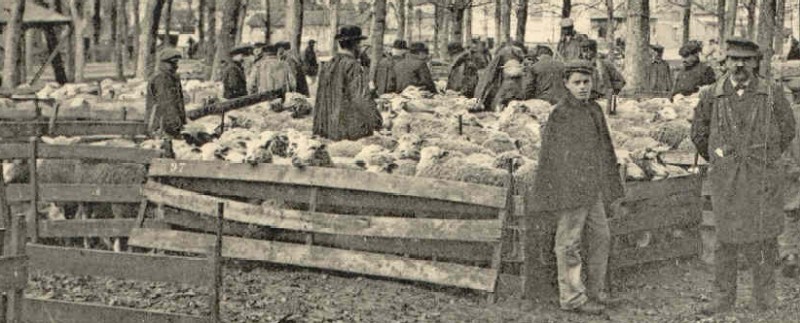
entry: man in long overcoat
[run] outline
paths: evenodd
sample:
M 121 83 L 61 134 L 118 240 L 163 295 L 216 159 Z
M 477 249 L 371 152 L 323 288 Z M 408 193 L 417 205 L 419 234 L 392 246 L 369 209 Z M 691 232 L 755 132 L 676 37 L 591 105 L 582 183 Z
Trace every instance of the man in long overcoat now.
M 650 46 L 651 50 L 652 60 L 647 70 L 647 91 L 665 96 L 669 95 L 672 88 L 673 76 L 669 65 L 663 58 L 664 47 L 656 44 Z
M 427 49 L 424 43 L 417 42 L 410 45 L 410 53 L 396 64 L 394 70 L 396 75 L 397 85 L 397 91 L 401 92 L 409 86 L 415 86 L 423 90 L 433 93 L 437 92 L 430 68 L 427 63 Z
M 553 51 L 547 46 L 539 45 L 536 50 L 537 62 L 526 72 L 530 75 L 531 81 L 525 84 L 527 88 L 525 90 L 526 98 L 540 99 L 555 104 L 568 94 L 564 84 L 563 78 L 564 64 L 553 58 Z
M 591 99 L 593 67 L 588 61 L 573 61 L 566 65 L 564 74 L 565 86 L 569 92 L 555 107 L 550 115 L 543 131 L 540 158 L 533 185 L 526 202 L 526 209 L 535 212 L 545 212 L 552 215 L 557 223 L 554 252 L 557 260 L 559 295 L 560 305 L 563 310 L 599 315 L 611 301 L 606 290 L 605 284 L 610 244 L 610 232 L 604 208 L 615 202 L 624 195 L 616 157 L 604 115 L 599 105 Z M 585 286 L 581 278 L 584 269 L 587 277 Z M 582 267 L 582 255 L 586 257 L 587 268 Z
M 486 68 L 480 73 L 478 82 L 474 93 L 477 100 L 476 106 L 472 110 L 485 111 L 492 111 L 493 107 L 494 99 L 503 81 L 503 75 L 502 68 L 509 60 L 514 60 L 522 62 L 526 53 L 526 50 L 523 44 L 516 42 L 509 42 L 500 47 L 494 57 Z
M 679 49 L 679 53 L 683 58 L 683 63 L 684 69 L 678 73 L 671 95 L 681 94 L 687 96 L 699 92 L 701 86 L 711 84 L 715 82 L 716 78 L 715 72 L 711 67 L 704 63 L 700 62 L 699 54 L 702 50 L 702 46 L 697 41 L 689 41 Z
M 472 53 L 466 50 L 458 43 L 450 43 L 448 46 L 448 55 L 454 58 L 449 71 L 446 89 L 458 92 L 468 98 L 472 98 L 478 81 L 478 67 Z
M 318 63 L 316 55 L 315 46 L 316 41 L 312 39 L 308 41 L 307 46 L 303 53 L 303 60 L 304 74 L 312 80 L 312 84 L 315 81 L 318 73 Z
M 397 85 L 397 77 L 395 73 L 395 65 L 399 63 L 406 56 L 408 49 L 407 42 L 403 40 L 395 40 L 391 49 L 391 57 L 382 58 L 376 67 L 375 78 L 374 82 L 376 94 L 380 95 L 387 93 L 399 93 L 400 91 Z
M 330 61 L 322 64 L 319 77 L 319 88 L 317 94 L 316 104 L 313 114 L 313 134 L 334 140 L 355 140 L 372 135 L 374 131 L 382 127 L 382 118 L 370 93 L 368 72 L 360 63 L 358 59 L 358 45 L 365 38 L 358 26 L 347 25 L 340 27 L 335 38 L 341 49 Z
M 296 92 L 309 97 L 309 92 L 308 83 L 305 77 L 305 72 L 300 57 L 298 57 L 299 50 L 298 48 L 298 53 L 291 49 L 291 44 L 288 42 L 279 42 L 275 44 L 278 48 L 278 57 L 289 65 L 296 81 Z
M 255 63 L 248 77 L 247 82 L 250 95 L 251 94 L 267 92 L 280 89 L 285 93 L 297 91 L 297 81 L 293 72 L 289 64 L 279 59 L 277 52 L 278 48 L 277 45 L 266 45 L 263 49 L 262 57 Z
M 233 49 L 230 52 L 231 57 L 222 62 L 224 65 L 222 71 L 221 78 L 223 85 L 223 97 L 227 99 L 232 99 L 247 95 L 247 89 L 246 78 L 243 66 L 242 65 L 243 56 L 249 52 L 251 48 L 248 46 L 238 46 Z
M 181 57 L 181 53 L 177 50 L 171 47 L 167 47 L 158 52 L 158 59 L 157 70 L 150 79 L 147 87 L 146 106 L 145 116 L 148 124 L 148 129 L 152 132 L 160 131 L 171 136 L 175 137 L 179 136 L 183 126 L 186 124 L 186 117 L 182 87 L 179 78 L 177 74 L 178 62 Z
M 753 292 L 756 308 L 762 310 L 772 307 L 776 301 L 774 272 L 778 254 L 776 237 L 781 233 L 784 219 L 783 198 L 787 176 L 779 159 L 795 136 L 795 119 L 780 86 L 756 74 L 759 52 L 758 45 L 746 39 L 732 38 L 727 41 L 726 63 L 729 71 L 726 76 L 701 92 L 700 101 L 695 111 L 691 134 L 698 151 L 710 164 L 708 176 L 711 185 L 718 244 L 715 253 L 715 295 L 712 303 L 701 311 L 706 315 L 731 310 L 735 304 L 737 284 L 737 256 L 741 251 L 753 269 Z

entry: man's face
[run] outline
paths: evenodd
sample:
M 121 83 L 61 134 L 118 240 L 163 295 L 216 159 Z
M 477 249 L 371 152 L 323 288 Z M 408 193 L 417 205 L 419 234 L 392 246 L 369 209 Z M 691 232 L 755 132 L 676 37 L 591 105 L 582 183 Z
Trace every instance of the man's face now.
M 731 74 L 734 79 L 738 82 L 745 82 L 751 78 L 754 74 L 755 69 L 758 65 L 758 60 L 753 57 L 732 57 L 728 56 L 726 60 L 726 65 L 728 70 Z
M 596 52 L 590 48 L 584 48 L 580 50 L 582 51 L 581 52 L 580 56 L 584 59 L 589 60 L 593 60 L 596 56 Z
M 575 32 L 573 27 L 563 27 L 561 31 L 563 32 L 561 33 L 567 36 L 572 36 L 576 33 Z
M 592 86 L 592 75 L 576 72 L 572 72 L 569 76 L 565 81 L 565 86 L 570 92 L 575 97 L 580 100 L 588 100 L 590 97 Z
M 661 58 L 661 54 L 657 51 L 655 49 L 651 49 L 650 51 L 651 55 L 655 61 Z
M 178 60 L 176 59 L 173 59 L 164 61 L 160 62 L 167 68 L 167 70 L 173 73 L 176 73 L 178 68 Z
M 692 67 L 698 64 L 699 62 L 699 58 L 697 54 L 692 54 L 683 58 L 683 65 L 686 67 Z

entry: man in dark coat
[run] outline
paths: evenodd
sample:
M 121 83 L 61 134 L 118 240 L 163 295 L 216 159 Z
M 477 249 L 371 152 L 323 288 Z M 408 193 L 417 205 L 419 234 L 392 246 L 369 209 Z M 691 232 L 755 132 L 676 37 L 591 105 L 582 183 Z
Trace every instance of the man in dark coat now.
M 712 68 L 704 63 L 700 62 L 699 54 L 702 50 L 702 46 L 697 41 L 689 41 L 680 48 L 679 53 L 683 58 L 683 63 L 684 69 L 678 73 L 672 92 L 672 95 L 680 94 L 686 96 L 699 92 L 701 86 L 712 84 L 716 81 L 716 76 Z
M 599 105 L 591 99 L 593 65 L 585 61 L 572 61 L 566 65 L 564 74 L 565 86 L 569 92 L 553 109 L 543 131 L 540 158 L 533 185 L 526 202 L 526 208 L 532 212 L 546 212 L 553 215 L 557 224 L 554 250 L 557 261 L 560 306 L 564 310 L 599 315 L 611 301 L 605 287 L 606 274 L 610 245 L 610 232 L 604 208 L 615 202 L 624 195 L 616 157 L 604 115 Z M 587 281 L 585 286 L 582 280 L 582 256 L 585 256 Z M 589 247 L 582 251 L 583 246 Z
M 148 124 L 148 129 L 152 132 L 162 132 L 168 135 L 175 137 L 179 136 L 183 126 L 186 122 L 186 117 L 182 87 L 177 73 L 178 62 L 181 57 L 181 53 L 177 50 L 170 47 L 166 47 L 159 52 L 157 56 L 159 62 L 157 65 L 157 70 L 150 79 L 147 87 L 146 106 L 145 114 Z
M 563 76 L 564 64 L 552 58 L 553 52 L 548 46 L 538 46 L 536 50 L 536 54 L 538 62 L 533 65 L 527 73 L 532 80 L 529 82 L 525 82 L 526 87 L 525 91 L 526 99 L 538 99 L 547 101 L 554 105 L 568 94 L 564 85 Z
M 598 56 L 597 49 L 597 42 L 591 39 L 587 39 L 581 45 L 582 49 L 580 57 L 585 60 L 594 65 L 593 87 L 592 92 L 592 99 L 595 100 L 602 98 L 608 98 L 612 95 L 618 94 L 624 87 L 626 83 L 623 76 L 611 62 Z
M 222 71 L 221 78 L 223 85 L 223 97 L 227 99 L 232 99 L 247 95 L 247 86 L 245 73 L 242 64 L 243 56 L 250 50 L 250 46 L 236 46 L 230 53 L 231 56 L 229 60 L 225 60 L 222 62 L 224 65 Z
M 275 44 L 278 48 L 278 55 L 280 59 L 288 64 L 292 71 L 297 85 L 296 92 L 309 97 L 309 89 L 302 63 L 299 57 L 295 55 L 294 51 L 291 50 L 291 46 L 289 42 L 279 42 Z
M 661 95 L 668 96 L 672 88 L 672 80 L 673 82 L 672 72 L 668 63 L 662 59 L 664 47 L 656 44 L 650 46 L 653 59 L 647 71 L 647 85 L 646 90 L 649 92 Z
M 520 43 L 505 43 L 498 51 L 487 67 L 480 73 L 478 82 L 475 92 L 475 98 L 478 99 L 476 105 L 472 110 L 479 111 L 492 111 L 495 97 L 503 81 L 502 67 L 510 60 L 514 60 L 522 62 L 526 53 L 524 46 L 520 47 Z
M 313 134 L 333 140 L 355 140 L 372 135 L 374 131 L 382 127 L 382 118 L 370 93 L 368 72 L 360 63 L 358 59 L 358 44 L 367 37 L 362 36 L 360 27 L 351 25 L 341 26 L 335 38 L 341 49 L 330 61 L 322 64 L 319 76 L 319 88 L 317 94 L 316 105 L 313 111 Z
M 779 160 L 795 135 L 795 120 L 780 85 L 759 76 L 755 71 L 759 63 L 759 48 L 753 41 L 740 38 L 727 39 L 726 63 L 729 71 L 726 77 L 701 91 L 699 103 L 695 110 L 691 136 L 699 154 L 709 161 L 708 179 L 712 190 L 712 206 L 714 211 L 717 236 L 717 246 L 715 252 L 715 294 L 712 303 L 701 311 L 709 315 L 731 310 L 736 302 L 738 252 L 744 253 L 753 271 L 753 295 L 757 310 L 764 310 L 776 304 L 774 272 L 778 254 L 777 239 L 783 228 L 783 196 L 787 176 Z
M 391 57 L 382 58 L 376 69 L 375 79 L 374 82 L 376 94 L 380 95 L 387 93 L 399 93 L 400 91 L 397 85 L 397 78 L 395 72 L 395 65 L 405 58 L 408 49 L 407 42 L 403 40 L 395 40 L 391 49 Z
M 560 24 L 561 28 L 561 38 L 557 46 L 557 51 L 562 61 L 567 61 L 577 59 L 580 57 L 581 51 L 581 46 L 586 37 L 583 35 L 576 33 L 572 19 L 568 18 L 563 18 Z
M 312 39 L 313 40 L 309 40 L 306 48 L 303 53 L 303 59 L 302 61 L 305 75 L 310 79 L 312 84 L 316 82 L 318 71 L 318 63 L 316 55 L 315 46 L 316 41 Z
M 430 69 L 426 62 L 427 54 L 427 49 L 424 43 L 418 42 L 410 44 L 410 53 L 396 64 L 394 69 L 397 79 L 397 91 L 401 92 L 409 86 L 414 86 L 418 87 L 422 90 L 433 93 L 437 92 Z
M 458 92 L 468 98 L 472 98 L 478 81 L 478 67 L 472 53 L 466 50 L 458 43 L 452 43 L 448 45 L 448 55 L 454 58 L 449 71 L 446 89 Z

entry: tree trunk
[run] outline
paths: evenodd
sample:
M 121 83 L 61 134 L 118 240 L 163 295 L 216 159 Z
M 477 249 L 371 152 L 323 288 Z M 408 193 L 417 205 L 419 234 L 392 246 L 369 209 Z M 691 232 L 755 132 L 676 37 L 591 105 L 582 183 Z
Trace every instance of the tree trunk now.
M 494 0 L 495 10 L 494 14 L 495 16 L 495 43 L 497 44 L 502 43 L 502 4 L 504 0 Z
M 241 8 L 241 0 L 225 0 L 222 4 L 223 15 L 222 22 L 222 28 L 216 42 L 216 52 L 211 76 L 211 80 L 218 80 L 220 74 L 221 62 L 230 58 L 229 50 L 234 47 L 239 12 Z
M 682 27 L 683 25 L 682 34 L 682 43 L 684 44 L 688 42 L 690 38 L 691 11 L 692 0 L 685 0 L 683 7 L 683 12 Z
M 133 53 L 137 56 L 131 58 L 133 65 L 133 70 L 136 71 L 137 77 L 139 77 L 138 70 L 139 72 L 139 63 L 138 56 L 140 52 L 142 35 L 140 9 L 141 0 L 132 0 L 132 3 L 134 15 L 134 34 L 135 36 L 133 40 L 134 49 Z
M 198 35 L 198 40 L 197 47 L 201 52 L 205 45 L 205 13 L 206 7 L 205 0 L 199 0 L 198 7 L 198 29 L 197 27 Z M 265 0 L 266 3 L 269 0 Z M 198 53 L 194 53 L 197 55 Z
M 464 25 L 463 27 L 464 31 L 464 44 L 468 45 L 471 44 L 472 38 L 472 17 L 473 13 L 472 12 L 473 10 L 472 5 L 468 5 L 466 9 L 465 8 Z
M 23 58 L 24 65 L 20 67 L 22 68 L 22 72 L 20 75 L 20 82 L 23 83 L 27 81 L 27 75 L 33 71 L 34 65 L 34 59 L 35 39 L 39 29 L 29 28 L 24 30 L 24 35 L 25 39 L 24 46 Z
M 768 78 L 771 76 L 770 65 L 772 54 L 773 54 L 772 43 L 774 39 L 774 18 L 776 13 L 775 0 L 762 0 L 760 3 L 758 25 L 758 30 L 757 41 L 764 55 L 759 72 L 763 76 Z
M 757 0 L 749 0 L 747 4 L 748 21 L 747 30 L 747 38 L 751 39 L 755 39 L 756 29 L 756 8 Z
M 786 3 L 785 0 L 775 0 L 776 9 L 775 22 L 774 39 L 773 43 L 774 45 L 775 53 L 783 57 L 784 47 L 784 39 L 785 7 Z
M 726 44 L 722 41 L 725 37 L 725 26 L 726 22 L 725 17 L 725 6 L 726 0 L 717 0 L 717 8 L 718 30 L 718 36 L 717 38 L 720 42 L 717 44 Z
M 527 21 L 528 13 L 528 0 L 519 0 L 519 5 L 517 9 L 516 15 L 517 19 L 516 28 L 516 40 L 523 43 L 525 42 L 525 37 Z
M 64 59 L 60 51 L 55 55 L 51 61 L 51 66 L 53 70 L 56 81 L 60 84 L 68 83 L 68 79 L 64 64 Z M 58 48 L 59 37 L 57 36 L 61 29 L 56 27 L 48 26 L 43 28 L 48 53 L 51 53 Z M 41 0 L 36 2 L 44 7 L 48 7 L 52 10 L 61 13 L 63 12 L 60 4 L 60 0 L 53 1 L 52 5 L 47 5 Z M 64 39 L 61 41 L 68 41 L 68 39 Z
M 397 30 L 396 39 L 401 40 L 406 40 L 406 0 L 397 0 L 395 8 L 397 12 Z
M 720 40 L 719 44 L 725 44 L 724 40 L 733 37 L 735 34 L 737 18 L 738 0 L 726 0 L 725 24 L 724 37 Z
M 244 0 L 241 7 L 240 11 L 238 15 L 238 20 L 236 30 L 236 39 L 235 43 L 238 44 L 242 43 L 243 29 L 247 12 L 249 1 L 250 0 Z
M 170 38 L 172 18 L 172 10 L 173 0 L 163 0 L 166 1 L 166 7 L 163 16 L 165 34 L 164 43 L 172 47 L 172 45 Z
M 503 29 L 501 37 L 502 37 L 501 43 L 510 42 L 511 40 L 511 0 L 501 0 L 502 5 L 501 9 L 502 17 L 502 21 L 501 25 Z
M 441 25 L 439 35 L 440 36 L 439 41 L 438 52 L 440 59 L 445 60 L 447 59 L 447 50 L 450 33 L 450 11 L 446 8 L 443 7 L 441 11 Z
M 114 59 L 117 79 L 121 80 L 125 80 L 123 54 L 124 22 L 124 0 L 116 0 L 112 13 L 112 28 L 114 36 Z
M 128 0 L 122 0 L 122 4 L 120 13 L 122 18 L 120 31 L 121 35 L 122 54 L 123 74 L 124 76 L 124 70 L 129 64 L 130 60 L 130 56 L 128 55 L 129 39 L 129 30 L 128 26 L 129 22 L 129 18 L 127 12 L 127 8 Z
M 373 10 L 373 22 L 372 33 L 370 34 L 371 46 L 371 61 L 369 73 L 370 80 L 374 81 L 378 64 L 382 57 L 383 51 L 383 41 L 386 24 L 386 0 L 375 0 Z
M 433 47 L 433 51 L 434 55 L 439 54 L 440 33 L 441 34 L 443 10 L 440 5 L 435 5 L 434 10 L 434 26 Z
M 631 93 L 640 93 L 643 89 L 647 68 L 649 66 L 647 58 L 649 43 L 649 0 L 629 0 L 628 3 L 627 33 L 625 54 L 625 71 L 627 83 L 627 90 Z
M 291 51 L 299 58 L 303 24 L 303 7 L 304 0 L 288 0 L 288 2 L 286 14 L 285 25 L 290 34 L 289 40 L 291 45 Z M 384 3 L 384 16 L 385 14 L 385 1 Z
M 164 0 L 146 0 L 145 16 L 142 22 L 143 25 L 141 29 L 140 42 L 138 57 L 139 61 L 136 74 L 138 78 L 148 79 L 154 70 L 155 66 L 155 59 L 156 37 L 161 16 L 162 9 L 164 4 Z
M 329 34 L 331 43 L 329 47 L 331 56 L 335 55 L 337 51 L 337 42 L 335 39 L 336 34 L 338 33 L 339 15 L 339 0 L 330 0 L 330 17 Z
M 264 0 L 264 7 L 265 11 L 264 18 L 264 33 L 265 39 L 264 37 L 265 44 L 269 44 L 271 40 L 271 20 L 270 9 L 271 3 L 270 5 L 270 0 Z
M 571 12 L 572 2 L 571 0 L 562 0 L 562 6 L 561 17 L 563 18 L 567 18 L 571 16 Z
M 84 34 L 88 23 L 84 10 L 88 10 L 84 6 L 83 0 L 71 0 L 70 5 L 73 22 L 75 38 L 75 54 L 74 58 L 75 82 L 84 82 L 84 68 L 86 60 L 86 56 L 84 42 Z
M 211 0 L 207 2 L 208 17 L 207 21 L 208 23 L 206 37 L 207 35 L 206 44 L 204 49 L 206 72 L 206 77 L 210 78 L 212 73 L 216 48 L 216 15 L 217 11 L 216 0 Z
M 423 14 L 420 8 L 415 11 L 415 16 L 417 20 L 417 28 L 419 37 L 419 41 L 424 41 L 424 39 L 422 35 L 422 26 Z
M 615 30 L 614 7 L 614 0 L 606 0 L 605 2 L 607 10 L 606 11 L 607 16 L 606 31 L 606 40 L 609 45 L 609 48 L 613 48 L 615 45 Z
M 463 44 L 464 35 L 463 37 L 464 17 L 465 9 L 462 7 L 454 7 L 450 13 L 452 20 L 450 25 L 451 33 L 450 42 L 454 43 Z
M 406 18 L 405 31 L 406 29 L 406 36 L 408 43 L 414 42 L 414 25 L 413 23 L 415 18 L 414 14 L 414 10 L 413 5 L 411 0 L 407 1 Z
M 102 29 L 102 22 L 101 18 L 102 14 L 101 0 L 92 0 L 92 36 L 90 40 L 89 57 L 90 62 L 98 62 L 98 45 L 100 42 L 100 37 Z
M 21 50 L 19 42 L 23 31 L 22 26 L 22 19 L 25 9 L 25 0 L 15 0 L 11 9 L 9 20 L 6 25 L 4 31 L 5 40 L 4 43 L 5 52 L 2 78 L 3 88 L 11 89 L 17 86 L 21 82 L 17 70 L 17 63 Z

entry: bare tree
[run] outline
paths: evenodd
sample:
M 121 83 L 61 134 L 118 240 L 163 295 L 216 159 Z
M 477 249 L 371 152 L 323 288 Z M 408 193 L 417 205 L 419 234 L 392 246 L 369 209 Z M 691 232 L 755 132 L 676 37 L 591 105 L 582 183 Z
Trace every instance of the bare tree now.
M 642 91 L 645 80 L 647 68 L 647 56 L 649 44 L 649 21 L 650 13 L 648 0 L 628 0 L 628 30 L 626 39 L 625 60 L 625 71 L 628 90 L 633 93 L 638 93 Z
M 7 89 L 11 89 L 17 86 L 21 81 L 18 74 L 17 63 L 21 50 L 19 42 L 22 33 L 23 17 L 25 9 L 25 0 L 15 0 L 12 7 L 10 18 L 5 27 L 4 33 L 5 39 L 4 45 L 5 49 L 3 71 L 3 87 Z
M 264 24 L 265 32 L 264 30 L 265 38 L 265 43 L 269 45 L 271 38 L 271 21 L 270 6 L 271 8 L 270 0 L 264 0 L 264 8 L 265 12 L 264 17 Z
M 156 37 L 161 16 L 162 9 L 164 4 L 164 0 L 146 0 L 145 16 L 142 22 L 142 33 L 140 36 L 140 43 L 138 57 L 139 61 L 136 74 L 138 78 L 147 79 L 153 72 L 155 65 L 155 59 Z
M 125 14 L 124 7 L 124 0 L 115 0 L 112 10 L 112 31 L 114 35 L 113 39 L 114 41 L 114 53 L 113 57 L 117 79 L 122 80 L 126 77 L 124 75 L 123 48 L 122 40 L 124 37 L 123 30 L 124 18 Z
M 92 36 L 90 39 L 90 49 L 89 51 L 91 61 L 97 61 L 97 51 L 101 33 L 102 27 L 102 21 L 101 17 L 102 13 L 101 0 L 90 0 L 92 4 L 92 14 L 91 18 L 92 24 Z
M 235 41 L 237 44 L 242 42 L 242 37 L 245 20 L 249 3 L 249 0 L 244 0 L 242 4 L 241 8 L 239 12 L 237 24 L 236 35 Z
M 686 43 L 689 41 L 690 37 L 691 12 L 692 2 L 691 0 L 685 0 L 683 7 L 683 16 L 682 22 L 683 26 L 682 35 L 682 43 Z
M 140 0 L 132 0 L 132 3 L 134 15 L 134 34 L 136 38 L 133 39 L 134 51 L 134 55 L 139 55 L 141 44 L 141 40 L 142 34 L 141 30 L 140 17 Z M 131 57 L 133 65 L 133 70 L 138 72 L 138 68 L 139 64 L 138 57 Z
M 717 37 L 721 44 L 725 43 L 721 41 L 725 38 L 724 34 L 726 21 L 725 18 L 725 9 L 726 0 L 717 0 L 717 10 L 718 30 L 718 37 Z
M 516 35 L 515 39 L 520 42 L 524 43 L 526 30 L 528 11 L 528 0 L 519 0 L 519 3 L 517 7 L 516 15 L 517 19 L 516 30 Z
M 572 2 L 571 0 L 562 0 L 562 4 L 561 17 L 563 18 L 567 18 L 571 16 Z
M 207 37 L 204 49 L 206 72 L 206 76 L 210 78 L 213 70 L 214 59 L 216 51 L 216 28 L 217 0 L 211 0 L 206 3 L 207 7 L 208 23 L 206 35 Z
M 371 46 L 371 61 L 369 73 L 370 80 L 374 80 L 378 64 L 382 57 L 383 53 L 383 40 L 386 23 L 386 12 L 387 0 L 375 0 L 373 9 L 374 11 L 372 33 L 370 34 Z
M 756 34 L 756 10 L 757 0 L 750 0 L 746 2 L 746 6 L 748 17 L 747 15 L 748 20 L 747 25 L 747 37 L 750 39 L 754 39 Z
M 164 19 L 163 18 L 164 24 L 165 36 L 164 43 L 171 45 L 170 37 L 172 21 L 172 10 L 173 0 L 165 0 L 166 4 L 163 15 Z
M 720 40 L 720 44 L 724 44 L 724 40 L 734 36 L 735 32 L 737 18 L 738 4 L 738 0 L 726 0 L 726 6 L 724 32 L 724 36 Z
M 410 44 L 414 39 L 414 18 L 415 20 L 413 4 L 411 0 L 407 1 L 406 18 L 406 25 L 405 27 L 407 40 Z
M 443 10 L 441 6 L 437 4 L 434 4 L 434 25 L 433 48 L 433 52 L 437 54 L 439 53 L 439 46 L 441 34 Z M 421 29 L 420 34 L 421 36 Z M 420 23 L 421 25 L 421 20 Z
M 465 11 L 464 22 L 464 41 L 467 45 L 471 42 L 472 38 L 472 22 L 473 8 L 472 6 L 468 6 Z
M 396 39 L 402 40 L 406 40 L 406 0 L 397 0 L 395 7 L 395 11 L 397 19 L 396 18 L 397 24 L 397 28 Z
M 450 11 L 442 5 L 441 16 L 441 24 L 439 32 L 438 47 L 438 52 L 440 59 L 444 60 L 447 59 L 447 51 L 448 43 L 450 35 L 450 27 L 451 23 L 450 16 Z
M 304 0 L 288 0 L 285 23 L 285 25 L 290 34 L 289 40 L 290 40 L 292 52 L 299 57 L 303 26 L 303 8 Z M 385 14 L 385 6 L 384 8 L 384 16 Z
M 70 0 L 70 9 L 73 21 L 73 25 L 75 38 L 74 67 L 75 74 L 74 78 L 75 82 L 84 82 L 84 69 L 86 57 L 83 38 L 88 22 L 86 16 L 87 16 L 86 12 L 88 8 L 84 7 L 84 0 Z
M 495 11 L 495 42 L 501 42 L 502 38 L 502 2 L 506 0 L 496 0 L 494 1 Z
M 205 0 L 198 0 L 198 19 L 197 23 L 198 23 L 197 29 L 198 33 L 198 39 L 197 48 L 201 49 L 205 48 L 205 13 L 206 9 Z M 269 0 L 265 0 L 266 3 Z
M 222 24 L 222 28 L 217 38 L 216 47 L 216 52 L 211 75 L 211 80 L 218 80 L 220 74 L 221 64 L 222 61 L 229 59 L 230 56 L 229 51 L 234 45 L 237 32 L 237 25 L 239 12 L 241 8 L 241 0 L 224 0 L 222 6 L 223 13 Z
M 775 53 L 779 55 L 783 53 L 784 48 L 783 44 L 784 44 L 783 40 L 786 35 L 784 35 L 785 11 L 786 0 L 776 0 L 775 4 L 776 6 L 775 24 L 774 37 L 774 45 Z
M 331 41 L 330 48 L 330 52 L 333 56 L 337 51 L 337 42 L 335 39 L 335 37 L 338 32 L 339 16 L 338 17 L 339 7 L 339 0 L 330 0 L 330 13 L 329 11 L 330 16 L 330 20 L 329 33 Z
M 606 30 L 606 40 L 610 47 L 614 48 L 615 41 L 615 37 L 614 4 L 614 0 L 605 0 L 606 6 L 607 19 Z
M 759 12 L 760 16 L 758 20 L 758 29 L 757 42 L 763 51 L 763 58 L 759 72 L 763 75 L 769 78 L 771 75 L 770 64 L 773 53 L 772 43 L 773 45 L 775 23 L 774 19 L 776 12 L 776 0 L 762 0 L 760 3 Z

